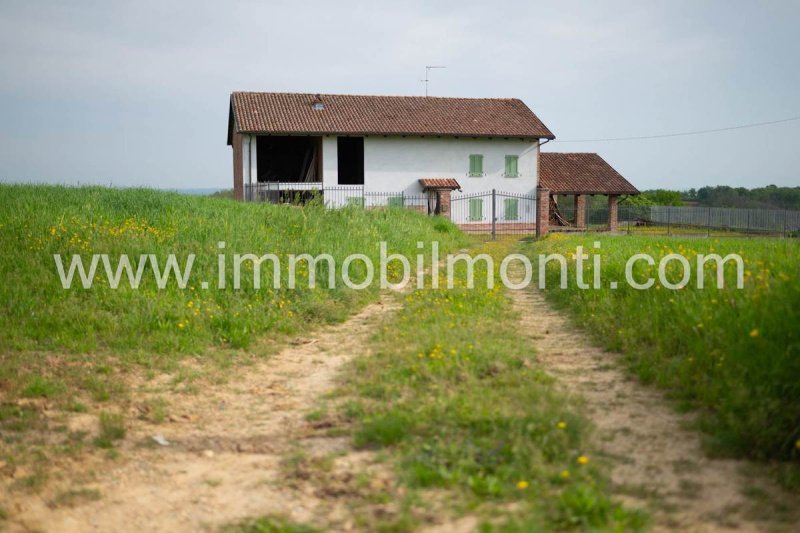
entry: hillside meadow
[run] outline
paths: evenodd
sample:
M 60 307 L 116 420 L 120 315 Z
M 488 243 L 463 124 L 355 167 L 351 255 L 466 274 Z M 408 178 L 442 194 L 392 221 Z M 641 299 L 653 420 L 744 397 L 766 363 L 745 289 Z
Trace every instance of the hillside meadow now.
M 405 210 L 326 210 L 319 206 L 302 209 L 284 205 L 250 204 L 141 189 L 122 190 L 92 187 L 16 186 L 0 186 L 0 243 L 5 251 L 0 260 L 0 345 L 9 350 L 60 350 L 68 352 L 123 351 L 146 350 L 164 354 L 196 352 L 209 345 L 247 347 L 265 333 L 295 333 L 302 324 L 336 321 L 376 295 L 376 288 L 352 292 L 340 282 L 335 290 L 326 289 L 327 265 L 318 264 L 319 289 L 307 290 L 308 272 L 304 262 L 298 265 L 298 289 L 272 289 L 271 264 L 262 269 L 262 290 L 252 289 L 252 263 L 244 263 L 240 290 L 233 290 L 232 255 L 274 253 L 282 259 L 284 276 L 288 254 L 331 254 L 340 266 L 343 258 L 356 252 L 368 255 L 377 265 L 378 241 L 388 241 L 389 251 L 415 256 L 418 242 L 440 241 L 444 248 L 463 245 L 464 239 L 449 221 L 428 218 Z M 62 254 L 66 268 L 72 254 L 82 254 L 87 265 L 92 254 L 109 254 L 113 269 L 119 256 L 126 253 L 134 263 L 141 254 L 155 254 L 162 266 L 169 254 L 175 254 L 181 269 L 189 253 L 197 255 L 188 286 L 182 290 L 173 278 L 164 290 L 158 288 L 148 266 L 139 289 L 131 289 L 125 277 L 118 288 L 110 288 L 100 264 L 93 288 L 84 290 L 75 274 L 72 288 L 63 290 L 53 255 Z M 227 255 L 226 290 L 217 290 L 217 254 Z M 363 278 L 363 266 L 356 261 L 351 269 L 355 280 Z M 210 282 L 210 288 L 202 289 L 201 280 Z
M 309 273 L 303 262 L 299 264 L 297 289 L 272 289 L 271 268 L 262 268 L 262 290 L 253 288 L 252 263 L 245 263 L 240 290 L 233 290 L 232 268 L 226 268 L 226 290 L 217 290 L 217 255 L 223 251 L 229 259 L 235 253 L 274 253 L 283 259 L 290 253 L 331 254 L 339 266 L 346 255 L 363 252 L 377 263 L 379 241 L 388 241 L 390 252 L 417 255 L 417 242 L 439 241 L 444 249 L 465 245 L 465 239 L 450 222 L 403 210 L 327 210 L 319 206 L 300 208 L 285 205 L 243 204 L 225 199 L 187 196 L 154 190 L 20 185 L 1 185 L 0 190 L 0 280 L 0 429 L 18 431 L 35 428 L 44 422 L 36 402 L 45 401 L 52 407 L 81 412 L 94 403 L 126 401 L 129 391 L 127 370 L 145 371 L 152 377 L 163 372 L 178 372 L 175 382 L 191 382 L 193 373 L 177 363 L 187 357 L 222 368 L 241 358 L 270 354 L 281 340 L 306 333 L 325 324 L 341 321 L 378 296 L 377 287 L 355 292 L 341 283 L 329 290 L 323 282 L 309 290 L 307 283 Z M 197 255 L 187 287 L 181 290 L 173 277 L 164 289 L 159 289 L 151 272 L 146 269 L 138 289 L 132 289 L 125 277 L 116 289 L 110 287 L 99 265 L 93 287 L 84 290 L 76 274 L 71 288 L 63 289 L 52 255 L 61 253 L 66 264 L 75 255 L 109 254 L 113 266 L 121 254 L 128 254 L 133 262 L 141 254 L 153 254 L 163 264 L 168 254 L 175 254 L 181 266 L 189 254 Z M 317 265 L 317 280 L 328 278 L 325 263 Z M 351 269 L 355 281 L 365 274 L 358 262 Z M 201 280 L 213 281 L 209 289 L 202 289 Z
M 545 273 L 547 284 L 546 295 L 609 348 L 623 353 L 626 364 L 642 379 L 666 388 L 683 408 L 699 408 L 701 427 L 707 432 L 710 449 L 720 454 L 800 463 L 800 282 L 800 242 L 792 239 L 688 239 L 648 237 L 568 236 L 557 234 L 525 247 L 525 252 L 535 259 L 539 254 L 562 253 L 567 256 L 571 282 L 566 290 L 559 287 L 559 264 L 549 261 Z M 649 253 L 656 261 L 673 252 L 686 256 L 693 270 L 689 284 L 680 290 L 668 290 L 657 281 L 657 266 L 638 261 L 633 273 L 640 282 L 652 276 L 656 281 L 650 290 L 637 290 L 624 283 L 627 258 L 639 253 Z M 739 254 L 744 260 L 744 288 L 736 289 L 736 267 L 728 262 L 724 269 L 725 287 L 716 289 L 716 270 L 711 262 L 704 270 L 705 289 L 697 289 L 696 254 Z M 575 251 L 580 244 L 587 253 L 601 253 L 602 288 L 582 290 L 575 286 Z M 675 284 L 683 275 L 679 264 L 673 260 L 666 269 L 667 280 Z M 585 262 L 584 279 L 592 281 L 592 261 Z M 619 281 L 618 289 L 610 289 L 610 280 Z M 600 250 L 593 248 L 595 242 L 600 242 Z

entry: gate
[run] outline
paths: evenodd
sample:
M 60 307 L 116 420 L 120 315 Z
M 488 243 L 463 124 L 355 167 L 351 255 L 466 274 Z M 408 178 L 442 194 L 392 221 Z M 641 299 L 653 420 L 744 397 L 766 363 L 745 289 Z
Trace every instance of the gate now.
M 466 233 L 491 236 L 493 240 L 500 236 L 519 236 L 534 235 L 536 231 L 536 194 L 527 194 L 503 192 L 492 190 L 478 193 L 453 193 L 451 197 L 451 220 L 455 223 Z

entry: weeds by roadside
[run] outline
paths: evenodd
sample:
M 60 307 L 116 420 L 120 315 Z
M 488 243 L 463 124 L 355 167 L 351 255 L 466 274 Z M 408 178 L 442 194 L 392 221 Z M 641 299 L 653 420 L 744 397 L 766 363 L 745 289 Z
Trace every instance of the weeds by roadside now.
M 629 367 L 642 379 L 667 388 L 683 408 L 701 407 L 701 424 L 713 453 L 783 461 L 778 476 L 786 486 L 800 488 L 797 464 L 800 459 L 800 275 L 800 244 L 788 240 L 696 240 L 638 237 L 558 236 L 525 245 L 523 250 L 532 257 L 541 254 L 574 252 L 578 244 L 591 251 L 594 241 L 601 241 L 603 289 L 580 290 L 572 283 L 568 289 L 559 289 L 557 264 L 550 263 L 546 271 L 548 297 L 571 314 L 610 348 L 622 352 Z M 735 270 L 725 269 L 726 289 L 716 289 L 712 280 L 717 272 L 706 268 L 706 288 L 700 291 L 693 282 L 681 290 L 668 290 L 657 283 L 651 290 L 640 291 L 623 284 L 611 290 L 608 280 L 622 280 L 626 260 L 635 253 L 649 253 L 657 260 L 673 251 L 693 259 L 697 253 L 740 254 L 745 260 L 745 289 L 735 290 Z M 639 265 L 637 277 L 655 276 L 655 269 Z M 666 272 L 673 283 L 681 277 L 674 262 Z M 591 262 L 586 263 L 585 279 L 592 279 Z M 568 263 L 570 275 L 574 281 L 575 261 Z

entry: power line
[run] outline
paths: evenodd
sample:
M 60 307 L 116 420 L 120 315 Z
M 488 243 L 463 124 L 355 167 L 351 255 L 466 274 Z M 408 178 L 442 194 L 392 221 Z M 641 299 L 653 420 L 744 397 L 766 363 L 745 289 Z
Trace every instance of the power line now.
M 624 141 L 654 139 L 705 134 L 742 129 L 758 127 L 800 120 L 800 116 L 771 121 L 720 128 L 673 133 L 654 135 L 610 138 L 585 139 L 569 140 L 560 140 L 556 139 L 552 142 L 571 143 L 598 142 L 615 141 Z

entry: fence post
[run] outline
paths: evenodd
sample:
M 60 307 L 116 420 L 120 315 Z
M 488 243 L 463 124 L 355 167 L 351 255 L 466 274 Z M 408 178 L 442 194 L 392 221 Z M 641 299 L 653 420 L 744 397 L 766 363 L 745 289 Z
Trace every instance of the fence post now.
M 496 189 L 492 189 L 492 207 L 491 211 L 492 223 L 491 227 L 492 237 L 492 241 L 496 240 Z
M 671 235 L 671 230 L 670 226 L 671 222 L 671 206 L 667 206 L 667 235 Z
M 590 215 L 591 217 L 590 203 L 588 200 L 585 204 L 585 224 L 583 225 L 584 233 L 588 233 L 588 229 L 590 224 Z
M 751 222 L 750 213 L 750 209 L 747 209 L 747 232 L 750 233 L 750 220 Z
M 710 236 L 711 218 L 711 206 L 706 209 L 708 210 L 707 215 L 707 238 L 711 237 Z
M 787 236 L 787 226 L 788 210 L 785 209 L 783 213 L 783 238 L 785 239 Z
M 631 207 L 627 205 L 624 209 L 626 213 L 627 229 L 627 234 L 630 235 L 630 215 Z

